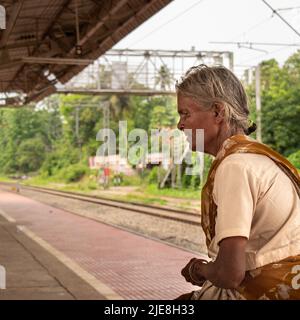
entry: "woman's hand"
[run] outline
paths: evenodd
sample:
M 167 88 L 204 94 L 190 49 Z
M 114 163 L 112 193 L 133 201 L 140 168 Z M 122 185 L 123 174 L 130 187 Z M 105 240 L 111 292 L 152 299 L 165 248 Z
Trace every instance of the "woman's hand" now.
M 186 281 L 191 283 L 194 285 L 202 286 L 203 284 L 206 280 L 199 272 L 198 268 L 196 267 L 199 266 L 201 264 L 205 264 L 209 263 L 205 260 L 204 259 L 200 259 L 192 258 L 189 262 L 181 271 L 182 276 L 184 277 Z
M 245 253 L 245 249 L 248 241 L 246 237 L 236 236 L 225 238 L 218 243 L 220 248 L 216 260 L 212 261 L 208 263 L 206 260 L 200 259 L 192 258 L 188 264 L 182 269 L 181 274 L 185 277 L 186 281 L 191 283 L 194 285 L 202 286 L 205 280 L 209 280 L 216 287 L 227 289 L 237 289 L 245 277 L 246 264 Z

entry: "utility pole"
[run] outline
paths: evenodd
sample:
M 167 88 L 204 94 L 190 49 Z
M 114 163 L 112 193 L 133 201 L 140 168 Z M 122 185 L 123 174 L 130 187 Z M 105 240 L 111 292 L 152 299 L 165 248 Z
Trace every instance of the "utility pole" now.
M 110 102 L 107 101 L 103 102 L 103 107 L 102 105 L 103 111 L 103 128 L 105 129 L 109 129 L 110 127 L 110 114 L 109 103 Z
M 255 78 L 256 96 L 256 118 L 257 130 L 256 137 L 259 142 L 262 142 L 262 136 L 261 117 L 261 95 L 260 86 L 261 88 L 260 81 L 260 64 L 257 65 L 255 69 Z
M 81 162 L 82 158 L 81 143 L 79 135 L 79 108 L 81 107 L 77 106 L 76 105 L 75 114 L 75 131 L 77 142 L 79 149 L 79 159 Z
M 105 102 L 103 102 L 103 107 L 102 105 L 103 111 L 103 128 L 105 129 L 109 129 L 110 127 L 110 115 L 109 102 L 107 101 Z M 109 178 L 110 174 L 109 163 L 109 151 L 105 159 L 104 170 L 104 188 L 107 189 L 109 188 Z
M 234 68 L 234 59 L 233 52 L 229 52 L 228 54 L 229 62 L 229 68 L 232 72 Z

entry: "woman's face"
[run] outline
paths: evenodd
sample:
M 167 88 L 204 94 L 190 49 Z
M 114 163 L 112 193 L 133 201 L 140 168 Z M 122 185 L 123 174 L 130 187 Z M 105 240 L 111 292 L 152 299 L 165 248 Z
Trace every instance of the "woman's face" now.
M 177 96 L 177 100 L 178 112 L 180 116 L 180 119 L 177 125 L 179 130 L 183 130 L 190 129 L 192 134 L 191 136 L 187 135 L 187 139 L 190 145 L 190 147 L 193 151 L 197 151 L 196 137 L 196 129 L 203 129 L 204 131 L 204 152 L 211 153 L 210 151 L 212 148 L 216 140 L 219 131 L 220 125 L 218 121 L 216 121 L 216 113 L 212 110 L 206 111 L 202 108 L 200 104 L 190 97 L 185 96 L 178 92 Z M 202 152 L 203 150 L 197 150 Z

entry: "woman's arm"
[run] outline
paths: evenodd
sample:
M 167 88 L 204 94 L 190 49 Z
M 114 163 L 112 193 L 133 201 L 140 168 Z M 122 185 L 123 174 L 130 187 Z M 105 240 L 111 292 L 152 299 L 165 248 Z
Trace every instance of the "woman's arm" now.
M 219 254 L 214 262 L 205 263 L 200 259 L 196 261 L 193 258 L 186 267 L 182 271 L 182 275 L 185 276 L 186 280 L 190 282 L 189 279 L 195 280 L 200 283 L 205 279 L 210 281 L 214 285 L 218 287 L 228 289 L 237 288 L 243 280 L 245 276 L 245 249 L 247 242 L 247 238 L 243 237 L 230 237 L 222 240 L 219 245 Z M 192 268 L 189 267 L 193 264 Z

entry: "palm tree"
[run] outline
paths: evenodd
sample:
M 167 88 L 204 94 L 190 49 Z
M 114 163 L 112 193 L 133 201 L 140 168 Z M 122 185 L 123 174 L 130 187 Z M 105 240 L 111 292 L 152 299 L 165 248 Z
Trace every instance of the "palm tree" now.
M 155 86 L 159 84 L 160 84 L 160 88 L 163 92 L 164 91 L 171 88 L 170 87 L 172 83 L 172 77 L 171 73 L 169 69 L 166 65 L 162 65 L 159 70 L 158 73 L 158 74 L 155 79 Z

